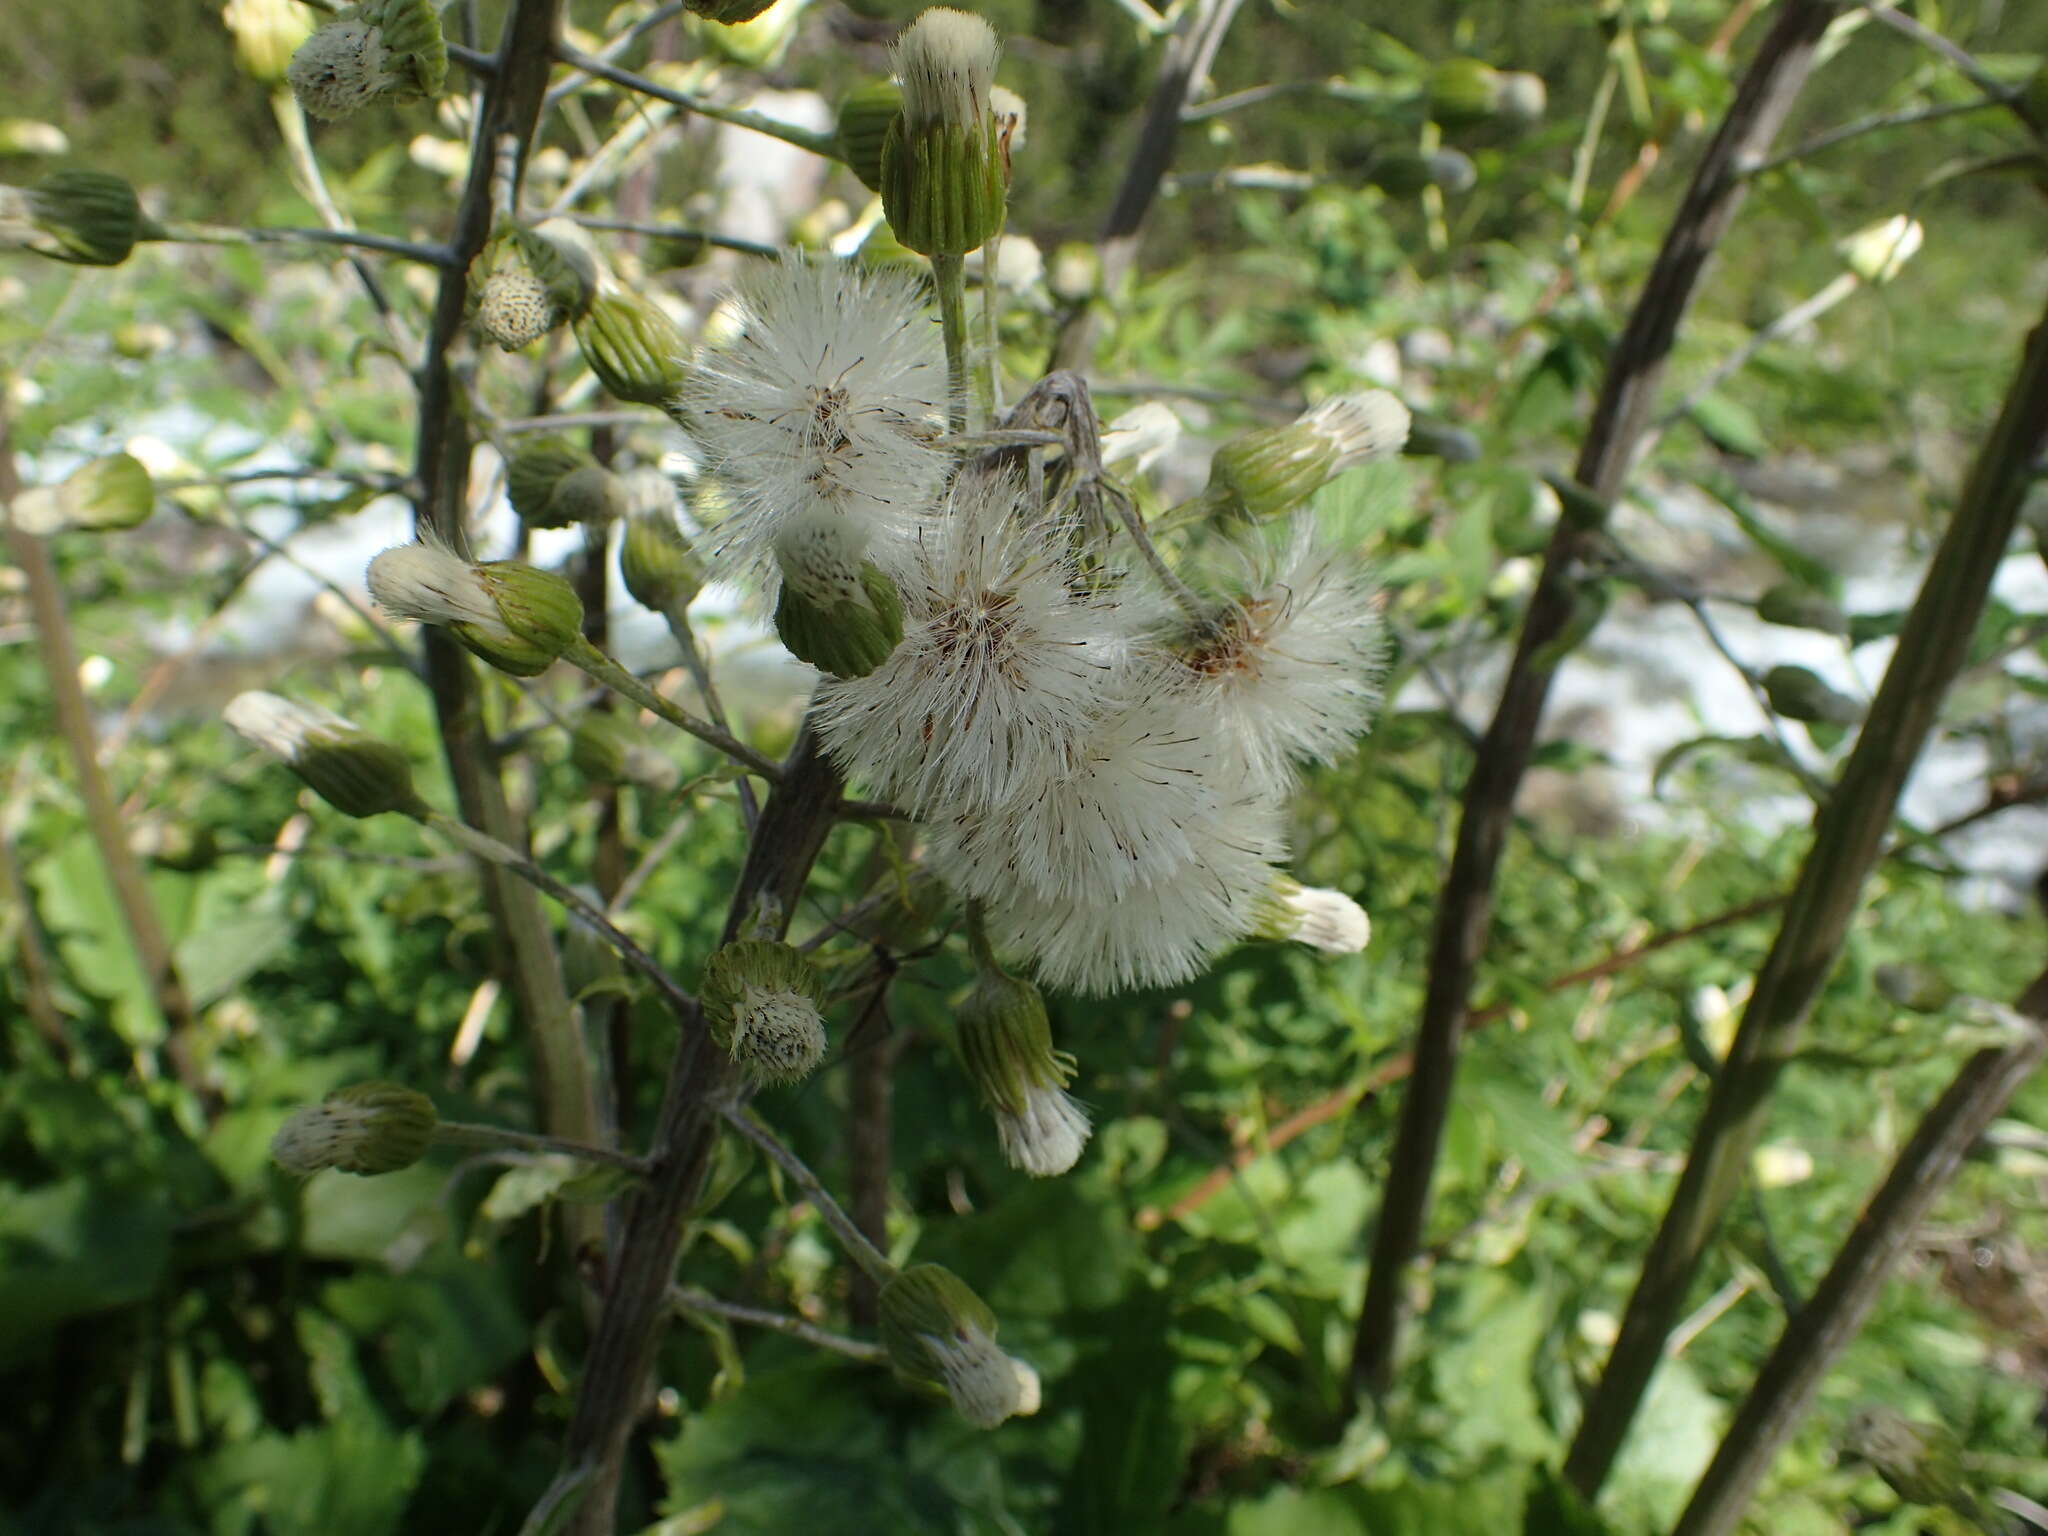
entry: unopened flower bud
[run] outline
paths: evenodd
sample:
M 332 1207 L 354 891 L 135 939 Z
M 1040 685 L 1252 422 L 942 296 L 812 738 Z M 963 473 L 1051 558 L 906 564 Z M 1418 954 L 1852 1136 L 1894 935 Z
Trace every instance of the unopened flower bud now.
M 1957 1434 L 1945 1425 L 1913 1421 L 1885 1403 L 1871 1403 L 1858 1408 L 1848 1424 L 1844 1449 L 1870 1464 L 1905 1503 L 1928 1507 L 1961 1506 L 1970 1502 L 1971 1491 L 1963 1463 L 1963 1447 Z
M 1328 954 L 1360 953 L 1369 943 L 1371 927 L 1368 915 L 1352 898 L 1336 890 L 1304 886 L 1286 875 L 1277 876 L 1270 890 L 1268 911 L 1259 931 L 1262 937 L 1303 943 Z
M 1770 668 L 1761 681 L 1772 710 L 1788 719 L 1841 727 L 1853 725 L 1862 718 L 1863 708 L 1856 700 L 1835 690 L 1808 668 L 1789 664 L 1783 664 Z
M 570 737 L 570 762 L 585 778 L 600 784 L 618 785 L 635 784 L 664 793 L 674 787 L 681 773 L 673 761 L 647 743 L 628 715 L 616 710 L 590 710 L 578 722 Z
M 69 530 L 114 531 L 136 527 L 148 519 L 155 507 L 155 486 L 144 464 L 126 452 L 87 461 L 57 485 L 31 488 L 17 494 L 12 510 L 13 522 L 23 530 L 43 537 Z
M 669 614 L 684 611 L 704 584 L 704 570 L 681 531 L 671 510 L 657 508 L 633 513 L 626 522 L 619 557 L 621 575 L 628 592 L 638 602 L 656 613 Z
M 655 302 L 628 289 L 614 288 L 601 293 L 575 325 L 574 332 L 585 361 L 604 388 L 616 398 L 633 403 L 662 406 L 674 401 L 686 380 L 687 342 L 672 320 Z
M 820 601 L 785 578 L 775 613 L 775 628 L 785 647 L 796 657 L 834 676 L 847 680 L 867 676 L 893 653 L 903 636 L 903 605 L 894 582 L 871 560 L 860 565 L 857 590 Z
M 272 1159 L 289 1172 L 307 1176 L 330 1167 L 365 1176 L 396 1171 L 420 1161 L 432 1144 L 439 1117 L 427 1096 L 395 1083 L 374 1081 L 348 1086 L 331 1093 L 323 1103 L 297 1110 L 276 1133 L 271 1145 Z
M 744 939 L 723 946 L 707 960 L 701 992 L 705 1020 L 713 1037 L 748 1077 L 765 1083 L 789 1083 L 809 1075 L 822 1060 L 828 1043 L 821 1014 L 827 995 L 823 979 L 807 957 L 791 945 L 768 939 Z
M 685 0 L 685 8 L 692 14 L 723 25 L 734 25 L 751 20 L 770 8 L 775 0 Z
M 769 70 L 780 64 L 795 34 L 797 23 L 809 0 L 712 0 L 687 0 L 689 9 L 710 25 L 702 28 L 699 34 L 712 51 L 748 69 Z
M 299 703 L 265 692 L 244 692 L 230 701 L 224 712 L 225 721 L 236 732 L 281 760 L 321 797 L 348 816 L 365 817 L 391 812 L 412 814 L 423 808 L 412 784 L 410 761 L 399 747 L 368 735 L 347 719 L 318 706 Z
M 469 274 L 472 320 L 481 337 L 507 352 L 521 349 L 558 326 L 582 314 L 591 304 L 595 283 L 594 262 L 588 247 L 506 220 L 472 261 Z
M 1547 107 L 1547 91 L 1541 78 L 1532 74 L 1500 71 L 1474 58 L 1454 58 L 1439 63 L 1431 73 L 1426 96 L 1430 119 L 1447 127 L 1465 127 L 1496 120 L 1523 128 L 1541 119 Z
M 1470 158 L 1455 150 L 1439 150 L 1434 152 L 1394 151 L 1379 155 L 1367 170 L 1367 181 L 1395 198 L 1412 198 L 1433 186 L 1453 195 L 1467 191 L 1476 183 L 1477 170 Z
M 1897 215 L 1861 229 L 1837 243 L 1837 249 L 1849 269 L 1864 282 L 1875 286 L 1887 283 L 1897 276 L 1907 262 L 1917 253 L 1924 241 L 1924 228 L 1919 222 L 1905 215 Z
M 0 187 L 0 247 L 22 248 L 61 261 L 83 265 L 112 266 L 125 261 L 144 229 L 144 220 L 133 187 L 118 175 L 82 168 L 68 168 L 49 173 L 27 188 Z
M 890 127 L 902 108 L 903 92 L 893 80 L 874 80 L 857 87 L 840 102 L 836 124 L 837 143 L 842 158 L 862 185 L 874 193 L 881 190 L 883 146 Z
M 987 21 L 946 6 L 924 11 L 900 36 L 892 58 L 904 92 L 902 110 L 889 126 L 883 149 L 881 192 L 887 217 L 904 245 L 923 254 L 962 254 L 983 244 L 1001 226 L 1007 193 L 1008 161 L 992 107 L 993 77 L 1001 45 Z
M 978 1428 L 994 1428 L 1013 1416 L 1036 1413 L 1040 1400 L 1040 1384 L 1033 1368 L 999 1349 L 995 1343 L 997 1324 L 992 1310 L 954 1273 L 936 1264 L 917 1264 L 901 1270 L 884 1285 L 878 1297 L 878 1333 L 895 1375 L 908 1384 L 946 1393 L 962 1417 Z
M 1392 394 L 1377 390 L 1325 400 L 1288 425 L 1254 430 L 1220 448 L 1212 461 L 1209 494 L 1226 506 L 1254 517 L 1272 517 L 1290 511 L 1335 477 L 1357 464 L 1398 453 L 1408 434 L 1410 419 L 1407 409 Z
M 995 1120 L 1004 1156 L 1011 1165 L 1040 1178 L 1065 1173 L 1077 1162 L 1089 1136 L 1088 1116 L 1064 1091 L 1076 1068 L 1072 1056 L 1054 1049 L 1045 1003 L 1037 987 L 985 963 L 975 987 L 962 1004 L 958 1016 L 958 1041 L 963 1062 Z
M 506 462 L 506 492 L 509 500 L 523 522 L 534 527 L 564 527 L 578 520 L 555 508 L 558 487 L 570 474 L 595 465 L 594 458 L 562 436 L 536 435 L 520 438 L 518 446 Z
M 536 676 L 581 640 L 582 606 L 570 584 L 558 575 L 512 561 L 475 565 L 435 545 L 416 543 L 384 551 L 372 561 L 366 577 L 370 592 L 380 607 L 393 616 L 446 627 L 457 641 L 490 665 L 516 676 Z
M 1849 619 L 1839 604 L 1824 594 L 1801 582 L 1787 581 L 1774 584 L 1759 597 L 1756 607 L 1758 617 L 1772 624 L 1845 636 L 1850 633 Z
M 404 98 L 436 95 L 445 81 L 447 58 L 439 13 L 430 0 L 364 0 L 314 32 L 293 54 L 286 79 L 303 110 L 316 117 L 332 120 L 347 117 L 381 96 Z

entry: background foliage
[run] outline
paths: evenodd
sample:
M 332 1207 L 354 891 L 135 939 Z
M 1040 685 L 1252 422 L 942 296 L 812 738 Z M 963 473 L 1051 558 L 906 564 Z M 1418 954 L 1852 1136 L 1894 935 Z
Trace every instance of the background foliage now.
M 1785 888 L 1806 838 L 1784 752 L 1825 773 L 1841 734 L 1767 719 L 1674 760 L 1652 788 L 1635 717 L 1670 708 L 1714 737 L 1696 630 L 1656 686 L 1627 693 L 1614 667 L 1673 607 L 1623 579 L 1601 642 L 1572 662 L 1619 702 L 1563 720 L 1507 862 L 1481 999 L 1499 1018 L 1473 1041 L 1455 1108 L 1413 1344 L 1395 1395 L 1347 1421 L 1340 1387 L 1458 785 L 1555 500 L 1540 475 L 1567 465 L 1602 359 L 1730 77 L 1723 4 L 1614 0 L 1604 5 L 1249 6 L 1217 62 L 1216 91 L 1342 77 L 1353 97 L 1303 89 L 1189 127 L 1129 290 L 1108 297 L 1095 377 L 1104 413 L 1165 397 L 1198 438 L 1167 470 L 1199 483 L 1202 443 L 1336 389 L 1383 381 L 1461 437 L 1459 453 L 1366 472 L 1325 494 L 1384 572 L 1401 647 L 1389 715 L 1353 762 L 1316 774 L 1297 806 L 1300 878 L 1352 891 L 1375 916 L 1371 950 L 1337 962 L 1255 945 L 1178 992 L 1055 1007 L 1100 1130 L 1075 1176 L 1042 1184 L 1008 1171 L 942 1042 L 967 972 L 956 945 L 905 966 L 882 1018 L 835 1017 L 848 1054 L 895 1042 L 894 1242 L 969 1278 L 1046 1380 L 1046 1410 L 985 1436 L 864 1369 L 775 1336 L 680 1325 L 664 1354 L 663 1420 L 632 1476 L 633 1518 L 667 1532 L 1476 1533 L 1514 1529 L 1542 1495 L 1660 1211 L 1729 1014 L 1770 939 L 1768 914 L 1730 922 L 1577 986 L 1551 980 Z M 322 699 L 415 751 L 424 789 L 447 805 L 426 698 L 331 599 L 269 622 L 245 617 L 272 570 L 343 541 L 410 454 L 404 378 L 347 267 L 248 248 L 152 246 L 122 268 L 82 276 L 21 257 L 0 263 L 0 355 L 17 366 L 6 408 L 32 484 L 143 433 L 183 456 L 145 529 L 55 541 L 126 818 L 202 1012 L 196 1059 L 176 1071 L 69 788 L 15 586 L 0 601 L 0 732 L 7 772 L 0 1107 L 0 1500 L 24 1532 L 513 1531 L 549 1476 L 588 1322 L 549 1211 L 549 1170 L 438 1160 L 387 1179 L 286 1181 L 265 1150 L 287 1108 L 366 1075 L 418 1084 L 461 1119 L 531 1120 L 527 1062 L 485 987 L 495 963 L 471 872 L 398 825 L 344 821 L 226 737 L 213 710 L 241 685 Z M 2013 147 L 2010 123 L 1981 111 L 1858 138 L 1764 176 L 1684 337 L 1672 394 L 1839 271 L 1834 236 L 1909 209 L 1930 237 L 1905 274 L 1772 345 L 1666 435 L 1623 531 L 1729 610 L 1788 578 L 1845 604 L 1879 646 L 2045 287 L 2040 191 L 2025 175 L 1959 172 Z M 1974 880 L 1983 845 L 1916 844 L 1885 865 L 1778 1108 L 1754 1193 L 1715 1250 L 1711 1304 L 1663 1372 L 1601 1513 L 1617 1533 L 1669 1524 L 1785 1313 L 1822 1270 L 1887 1156 L 1987 1025 L 1971 999 L 2010 1000 L 2041 965 L 2041 920 L 2023 898 L 2042 822 L 1993 822 L 2014 852 Z M 1851 1408 L 1872 1398 L 1957 1431 L 1983 1479 L 2047 1500 L 2040 1146 L 2015 1134 L 1974 1160 L 1767 1489 L 1752 1524 L 1771 1533 L 1943 1529 L 1838 1448 Z M 12 17 L 0 65 L 11 113 L 61 126 L 75 160 L 131 174 L 160 213 L 224 222 L 316 224 L 286 175 L 265 88 L 240 73 L 215 9 L 121 3 Z M 1034 109 L 1009 227 L 1053 256 L 1097 229 L 1157 55 L 1118 7 L 1004 0 L 979 7 L 1012 39 L 1004 76 Z M 811 1212 L 738 1165 L 690 1235 L 686 1282 L 844 1325 L 847 1275 Z M 1450 135 L 1477 169 L 1470 191 L 1399 200 L 1369 184 L 1374 158 L 1434 131 L 1390 107 L 1453 53 L 1544 76 L 1549 115 L 1520 134 L 1491 123 Z M 1946 724 L 1977 781 L 2037 778 L 2048 585 L 2014 575 Z M 673 801 L 628 795 L 627 826 L 641 846 L 679 813 L 691 822 L 634 907 L 632 929 L 687 980 L 712 944 L 741 849 L 722 785 Z M 367 228 L 432 232 L 450 196 L 430 142 L 457 138 L 431 106 L 408 106 L 320 134 L 335 197 Z M 1817 75 L 1781 145 L 1868 115 L 1970 100 L 1976 90 L 1940 56 L 1866 27 Z M 559 730 L 509 691 L 543 862 L 571 880 L 590 867 L 599 818 Z M 813 6 L 769 83 L 836 98 L 914 6 Z M 2048 52 L 2048 13 L 1969 0 L 1910 9 L 2013 82 Z M 836 1186 L 845 1168 L 845 1064 L 774 1104 L 783 1131 Z M 692 129 L 666 149 L 641 196 L 667 216 L 716 216 L 714 141 Z M 1021 291 L 1003 330 L 1013 376 L 1041 365 L 1062 301 L 1043 281 Z M 660 1010 L 636 1002 L 626 1080 L 644 1111 L 669 1050 Z M 872 831 L 841 831 L 813 888 L 820 917 L 878 853 Z M 701 304 L 718 282 L 645 245 L 649 284 Z M 763 732 L 787 731 L 796 694 L 763 682 L 747 708 Z M 1823 638 L 1836 680 L 1875 677 L 1881 652 Z M 336 472 L 315 482 L 225 483 L 290 459 Z M 1929 1012 L 1898 1005 L 1907 965 L 1945 984 Z M 629 108 L 593 97 L 579 156 Z M 1246 165 L 1306 173 L 1280 190 L 1230 183 Z M 452 1063 L 458 1024 L 486 1009 L 481 1048 Z M 391 301 L 417 320 L 425 292 L 392 268 Z M 645 8 L 574 7 L 594 34 Z

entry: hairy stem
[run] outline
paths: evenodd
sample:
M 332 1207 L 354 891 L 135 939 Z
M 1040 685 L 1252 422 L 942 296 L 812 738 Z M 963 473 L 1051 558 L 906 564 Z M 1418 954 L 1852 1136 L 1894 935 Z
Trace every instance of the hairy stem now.
M 811 1202 L 844 1249 L 870 1280 L 880 1285 L 895 1275 L 895 1267 L 853 1221 L 798 1155 L 742 1107 L 728 1103 L 720 1106 L 725 1122 L 769 1157 Z
M 1778 1074 L 1797 1051 L 1806 1017 L 1835 964 L 1891 821 L 1900 790 L 1931 729 L 1944 694 L 1966 657 L 1993 575 L 2009 543 L 2036 458 L 2048 444 L 2048 319 L 2034 330 L 2004 407 L 1976 462 L 1902 629 L 1898 645 L 1838 784 L 1817 817 L 1813 841 L 1726 1061 L 1714 1081 L 1681 1180 L 1638 1277 L 1621 1329 L 1567 1459 L 1566 1474 L 1583 1493 L 1595 1494 L 1611 1468 L 1719 1221 L 1739 1188 L 1765 1121 Z
M 481 1149 L 502 1149 L 543 1154 L 559 1154 L 624 1169 L 637 1174 L 645 1174 L 649 1168 L 645 1160 L 616 1150 L 559 1137 L 524 1132 L 482 1124 L 442 1121 L 435 1127 L 435 1139 L 438 1144 Z
M 797 1316 L 726 1301 L 696 1289 L 677 1286 L 671 1291 L 671 1300 L 678 1311 L 712 1317 L 778 1332 L 864 1363 L 881 1364 L 887 1360 L 886 1351 L 879 1345 L 833 1333 L 818 1327 Z
M 586 642 L 565 654 L 563 659 L 662 719 L 711 746 L 772 783 L 780 778 L 782 770 L 776 763 L 726 731 L 683 710 L 602 651 Z
M 936 254 L 929 257 L 940 314 L 949 385 L 949 425 L 955 434 L 970 430 L 970 383 L 966 329 L 964 257 L 957 254 Z M 975 404 L 971 419 L 977 431 L 987 422 L 988 402 L 979 398 L 979 379 L 973 383 Z
M 1555 643 L 1571 622 L 1576 604 L 1575 568 L 1588 547 L 1592 532 L 1571 516 L 1559 517 L 1500 699 L 1464 790 L 1455 852 L 1435 918 L 1425 1000 L 1413 1054 L 1415 1063 L 1388 1177 L 1347 1384 L 1349 1395 L 1385 1389 L 1393 1376 L 1407 1269 L 1421 1240 L 1476 968 L 1489 940 L 1494 881 L 1559 654 Z M 1839 8 L 1834 0 L 1788 0 L 1746 74 L 1727 116 L 1702 159 L 1610 363 L 1574 478 L 1604 504 L 1618 496 L 1633 462 L 1664 367 L 1707 260 L 1742 203 L 1742 166 L 1769 147 L 1812 66 L 1820 38 Z

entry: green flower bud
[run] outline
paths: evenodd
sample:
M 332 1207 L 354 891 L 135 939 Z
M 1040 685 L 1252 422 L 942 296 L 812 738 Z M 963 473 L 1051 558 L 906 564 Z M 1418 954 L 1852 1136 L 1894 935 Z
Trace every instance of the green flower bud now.
M 1813 630 L 1846 637 L 1850 631 L 1849 619 L 1839 605 L 1825 595 L 1799 582 L 1787 581 L 1773 585 L 1758 598 L 1756 609 L 1759 618 L 1776 625 Z
M 345 118 L 381 96 L 406 98 L 437 95 L 445 81 L 447 58 L 439 13 L 430 0 L 364 0 L 314 32 L 293 55 L 285 77 L 297 100 L 308 114 L 327 120 Z
M 1306 887 L 1286 875 L 1276 875 L 1269 891 L 1267 908 L 1257 930 L 1260 937 L 1304 943 L 1327 954 L 1360 953 L 1369 943 L 1371 929 L 1368 914 L 1350 897 L 1333 889 Z
M 1040 1400 L 1040 1383 L 1030 1366 L 1002 1352 L 993 1341 L 998 1327 L 993 1312 L 963 1281 L 942 1266 L 920 1263 L 901 1270 L 884 1285 L 878 1297 L 878 1333 L 895 1375 L 906 1384 L 946 1393 L 964 1419 L 979 1428 L 994 1428 L 1012 1416 L 1036 1413 Z
M 489 664 L 514 676 L 536 676 L 581 640 L 582 605 L 568 582 L 557 575 L 511 561 L 478 566 L 432 544 L 416 543 L 384 551 L 371 562 L 366 579 L 375 602 L 393 616 L 446 627 L 458 642 Z
M 266 692 L 246 692 L 232 699 L 223 713 L 228 726 L 281 760 L 323 799 L 345 814 L 360 818 L 391 812 L 414 815 L 425 808 L 413 787 L 409 758 L 399 747 L 370 736 L 344 718 L 317 706 L 300 704 Z
M 674 323 L 653 301 L 626 289 L 612 289 L 598 296 L 573 327 L 585 361 L 604 388 L 616 398 L 633 403 L 662 406 L 676 399 L 685 379 L 689 345 Z
M 522 437 L 506 465 L 507 496 L 523 522 L 535 527 L 564 527 L 577 521 L 554 508 L 558 487 L 570 474 L 596 465 L 594 458 L 562 436 L 546 435 Z
M 837 115 L 836 132 L 840 154 L 861 184 L 873 193 L 881 190 L 883 145 L 891 125 L 900 112 L 903 96 L 901 88 L 892 80 L 874 80 L 857 87 L 841 100 Z
M 1856 700 L 1835 690 L 1808 668 L 1782 663 L 1770 669 L 1761 679 L 1771 708 L 1783 717 L 1804 722 L 1846 727 L 1862 719 L 1863 707 Z
M 1326 400 L 1288 425 L 1255 430 L 1219 448 L 1212 462 L 1208 495 L 1227 508 L 1252 517 L 1273 517 L 1292 510 L 1330 480 L 1355 465 L 1397 453 L 1409 434 L 1410 418 L 1405 406 L 1386 391 L 1370 391 Z
M 1901 1008 L 1914 1013 L 1930 1014 L 1942 1012 L 1958 995 L 1957 990 L 1945 977 L 1927 967 L 1911 963 L 1894 963 L 1877 965 L 1872 977 L 1880 995 Z
M 981 245 L 1002 226 L 1008 183 L 1007 149 L 992 106 L 993 76 L 1001 46 L 986 20 L 941 6 L 922 13 L 899 38 L 894 54 L 895 72 L 902 82 L 903 110 L 890 122 L 884 139 L 880 190 L 888 219 L 904 246 L 924 254 L 962 254 Z
M 1860 229 L 1836 244 L 1845 264 L 1863 282 L 1877 287 L 1894 279 L 1924 243 L 1924 228 L 1918 221 L 1904 215 L 1897 215 Z
M 722 25 L 731 26 L 751 21 L 769 9 L 776 0 L 685 0 L 685 9 L 694 15 Z
M 704 571 L 677 523 L 672 510 L 658 507 L 633 513 L 627 520 L 621 543 L 619 562 L 622 579 L 630 595 L 645 608 L 661 614 L 679 613 L 687 607 L 704 584 Z
M 104 531 L 130 529 L 146 521 L 155 507 L 155 488 L 146 467 L 130 454 L 121 453 L 89 461 L 57 485 L 32 488 L 17 494 L 11 513 L 16 526 L 42 537 L 69 530 Z
M 595 783 L 613 785 L 635 784 L 664 794 L 678 783 L 680 771 L 673 761 L 647 744 L 631 717 L 618 710 L 592 710 L 583 714 L 570 737 L 570 761 L 580 774 Z
M 785 579 L 777 605 L 774 622 L 779 636 L 790 653 L 831 675 L 845 679 L 864 677 L 885 661 L 901 641 L 903 633 L 903 606 L 895 585 L 871 560 L 860 567 L 860 581 L 865 601 L 852 598 L 814 600 Z
M 434 1105 L 426 1096 L 396 1083 L 373 1081 L 348 1086 L 331 1093 L 322 1104 L 298 1109 L 277 1132 L 271 1144 L 272 1159 L 289 1172 L 307 1176 L 329 1167 L 365 1176 L 396 1171 L 420 1161 L 432 1144 L 438 1120 Z
M 486 341 L 508 352 L 521 349 L 558 326 L 582 314 L 591 303 L 595 285 L 595 263 L 588 248 L 567 239 L 557 240 L 533 228 L 505 221 L 472 261 L 468 276 L 472 323 Z
M 707 961 L 701 991 L 705 1019 L 711 1034 L 747 1076 L 759 1082 L 786 1083 L 803 1079 L 821 1063 L 828 1045 L 821 1014 L 827 995 L 824 981 L 808 958 L 789 944 L 763 939 L 742 939 L 721 947 Z
M 958 1014 L 958 1045 L 964 1065 L 996 1122 L 1004 1156 L 1011 1165 L 1040 1178 L 1067 1172 L 1078 1159 L 1090 1134 L 1087 1114 L 1063 1091 L 1076 1070 L 1072 1056 L 1054 1049 L 1045 1003 L 1037 987 L 986 962 Z
M 1433 121 L 1446 126 L 1463 126 L 1485 121 L 1495 114 L 1499 97 L 1499 72 L 1481 61 L 1470 58 L 1452 58 L 1439 62 L 1430 73 L 1426 94 L 1428 112 Z
M 1383 154 L 1374 159 L 1367 173 L 1367 181 L 1393 197 L 1404 198 L 1416 196 L 1433 186 L 1453 195 L 1467 191 L 1476 183 L 1476 168 L 1468 157 L 1454 150 L 1440 150 L 1426 154 L 1410 151 L 1396 151 Z
M 1872 1465 L 1903 1502 L 1919 1506 L 1967 1509 L 1976 1501 L 1964 1469 L 1962 1443 L 1948 1426 L 1912 1421 L 1887 1405 L 1872 1403 L 1857 1409 L 1847 1428 L 1845 1450 Z
M 146 227 L 133 187 L 120 177 L 93 169 L 71 168 L 51 172 L 26 189 L 0 186 L 0 247 L 22 248 L 56 260 L 83 265 L 113 266 L 125 261 Z

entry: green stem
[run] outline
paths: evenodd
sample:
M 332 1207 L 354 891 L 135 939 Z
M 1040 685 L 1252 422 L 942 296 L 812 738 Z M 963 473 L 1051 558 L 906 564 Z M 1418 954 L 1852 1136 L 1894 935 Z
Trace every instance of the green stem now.
M 941 321 L 949 384 L 949 425 L 956 434 L 969 430 L 968 405 L 971 387 L 967 359 L 964 256 L 956 254 L 933 254 L 930 258 Z M 986 404 L 976 414 L 975 430 L 979 430 L 986 417 Z
M 1935 722 L 1945 692 L 1965 660 L 1992 580 L 2012 534 L 2035 461 L 2048 441 L 2048 318 L 2032 334 L 1999 418 L 1981 451 L 1902 630 L 1895 653 L 1838 783 L 1818 815 L 1811 848 L 1787 905 L 1784 919 L 1698 1125 L 1683 1175 L 1641 1271 L 1605 1371 L 1586 1408 L 1564 1471 L 1583 1494 L 1596 1493 L 1614 1462 L 1720 1219 L 1742 1184 L 1768 1114 L 1778 1074 L 1797 1051 L 1814 1000 L 1834 967 L 1892 820 L 1898 795 Z
M 683 710 L 586 639 L 565 653 L 563 659 L 662 719 L 711 746 L 772 783 L 780 781 L 782 769 L 775 762 L 718 727 Z
M 565 1138 L 523 1132 L 481 1124 L 441 1121 L 436 1126 L 435 1139 L 438 1144 L 483 1149 L 501 1149 L 544 1154 L 558 1154 L 617 1167 L 642 1175 L 650 1169 L 646 1160 L 626 1153 Z
M 479 858 L 518 877 L 562 904 L 577 918 L 598 932 L 627 962 L 649 979 L 679 1017 L 693 1013 L 696 1000 L 647 952 L 609 920 L 605 912 L 512 847 L 446 814 L 422 808 L 414 819 Z
M 896 1268 L 868 1238 L 827 1191 L 800 1157 L 748 1112 L 735 1104 L 724 1104 L 720 1110 L 727 1123 L 769 1157 L 800 1188 L 852 1258 L 870 1279 L 880 1286 L 895 1276 Z
M 829 1332 L 795 1316 L 725 1301 L 695 1289 L 678 1286 L 671 1290 L 671 1301 L 679 1311 L 717 1318 L 771 1330 L 868 1364 L 886 1363 L 886 1351 L 879 1345 Z
M 752 110 L 726 107 L 695 94 L 673 90 L 564 44 L 557 47 L 557 57 L 564 63 L 597 78 L 710 119 L 745 128 L 775 138 L 828 159 L 839 160 L 837 139 L 833 134 L 811 131 Z

